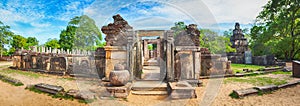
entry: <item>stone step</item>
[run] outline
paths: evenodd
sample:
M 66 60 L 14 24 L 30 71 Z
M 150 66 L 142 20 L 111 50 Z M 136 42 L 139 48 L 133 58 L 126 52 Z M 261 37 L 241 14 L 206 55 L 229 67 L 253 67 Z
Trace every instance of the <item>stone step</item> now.
M 147 66 L 157 66 L 159 64 L 156 62 L 145 62 L 144 65 Z
M 166 95 L 169 93 L 166 91 L 131 91 L 132 94 L 137 95 Z
M 137 81 L 133 83 L 133 85 L 131 89 L 134 91 L 167 91 L 167 83 L 159 81 Z

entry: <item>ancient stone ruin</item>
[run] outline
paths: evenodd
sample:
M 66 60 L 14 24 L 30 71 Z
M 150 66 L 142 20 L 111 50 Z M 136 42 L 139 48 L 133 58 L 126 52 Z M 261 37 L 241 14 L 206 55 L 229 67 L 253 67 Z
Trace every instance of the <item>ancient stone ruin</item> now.
M 236 23 L 235 25 L 235 29 L 233 30 L 233 34 L 230 38 L 230 41 L 232 45 L 231 47 L 236 49 L 236 52 L 232 53 L 227 53 L 228 61 L 229 59 L 232 63 L 245 64 L 251 64 L 258 65 L 271 66 L 276 64 L 275 61 L 275 57 L 272 55 L 257 56 L 253 56 L 251 52 L 248 47 L 249 46 L 248 43 L 247 39 L 243 33 L 239 23 Z
M 195 24 L 191 24 L 187 26 L 187 30 L 180 32 L 178 35 L 174 36 L 174 31 L 170 30 L 135 30 L 119 15 L 113 16 L 114 22 L 102 27 L 102 31 L 106 36 L 107 45 L 103 48 L 99 48 L 95 51 L 68 50 L 56 49 L 42 47 L 29 50 L 17 50 L 13 56 L 14 62 L 14 67 L 17 69 L 54 74 L 76 76 L 90 76 L 102 79 L 109 97 L 110 96 L 125 98 L 132 92 L 132 94 L 155 94 L 170 95 L 172 99 L 191 98 L 195 98 L 196 96 L 195 87 L 201 86 L 200 76 L 209 76 L 227 74 L 231 74 L 230 61 L 227 61 L 227 57 L 216 54 L 211 54 L 208 48 L 201 48 L 199 38 L 200 32 Z M 149 50 L 148 45 L 153 45 L 153 50 Z M 146 37 L 155 37 L 155 39 L 144 38 Z
M 72 50 L 73 51 L 67 50 L 65 51 L 61 49 L 55 49 L 44 47 L 32 47 L 35 49 L 27 50 L 20 49 L 15 52 L 13 56 L 13 68 L 21 70 L 25 70 L 29 71 L 46 73 L 58 75 L 67 75 L 74 76 L 78 75 L 102 77 L 104 76 L 105 65 L 104 67 L 103 63 L 105 63 L 105 53 L 104 49 L 99 48 L 94 52 L 88 51 Z

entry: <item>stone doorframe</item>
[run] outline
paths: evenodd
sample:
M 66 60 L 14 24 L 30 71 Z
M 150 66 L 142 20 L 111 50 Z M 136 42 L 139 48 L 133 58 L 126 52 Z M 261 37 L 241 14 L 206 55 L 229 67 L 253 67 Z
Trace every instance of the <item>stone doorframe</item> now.
M 136 47 L 138 47 L 136 53 L 140 54 L 140 55 L 137 59 L 136 57 L 137 64 L 137 66 L 138 64 L 140 69 L 134 70 L 131 71 L 137 71 L 137 70 L 141 71 L 142 67 L 142 59 L 141 49 L 142 51 L 141 45 L 142 37 L 148 37 L 159 36 L 159 39 L 156 41 L 152 40 L 157 43 L 157 50 L 158 54 L 157 56 L 161 58 L 158 58 L 158 62 L 160 66 L 160 80 L 173 81 L 174 81 L 174 40 L 173 41 L 174 32 L 170 30 L 137 30 L 135 32 L 138 39 L 136 41 L 138 42 L 135 44 L 139 45 Z M 134 76 L 137 78 L 141 78 L 140 74 L 131 74 L 134 75 L 140 75 L 138 76 Z M 149 43 L 145 42 L 147 43 L 143 42 L 144 47 Z M 140 73 L 138 72 L 132 72 L 135 73 Z
M 159 45 L 161 45 L 159 49 L 160 51 L 160 58 L 158 62 L 160 66 L 160 69 L 161 79 L 159 80 L 174 81 L 174 49 L 174 39 L 173 41 L 174 32 L 170 30 L 139 30 L 135 31 L 131 29 L 130 29 L 125 32 L 126 34 L 127 40 L 127 44 L 123 46 L 105 46 L 106 56 L 105 76 L 108 80 L 109 76 L 109 72 L 113 70 L 113 66 L 117 64 L 123 64 L 130 73 L 131 77 L 130 79 L 131 81 L 136 80 L 141 78 L 141 72 L 143 67 L 142 64 L 142 58 L 141 37 L 152 36 L 159 36 L 160 38 Z

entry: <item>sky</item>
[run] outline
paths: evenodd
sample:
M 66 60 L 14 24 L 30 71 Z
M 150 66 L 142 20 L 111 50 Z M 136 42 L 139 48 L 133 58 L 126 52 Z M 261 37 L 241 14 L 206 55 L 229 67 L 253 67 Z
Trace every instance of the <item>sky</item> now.
M 193 23 L 197 24 L 199 29 L 211 29 L 220 33 L 234 27 L 235 22 L 239 22 L 241 24 L 241 28 L 251 28 L 254 22 L 256 17 L 262 9 L 262 8 L 269 0 L 0 0 L 0 21 L 7 25 L 9 25 L 14 33 L 27 37 L 35 37 L 39 40 L 41 44 L 45 43 L 49 38 L 59 38 L 61 30 L 65 29 L 71 19 L 76 16 L 86 15 L 94 19 L 99 29 L 103 26 L 113 22 L 112 15 L 119 14 L 136 30 L 149 30 L 154 29 L 167 30 L 174 26 L 175 22 L 183 21 L 187 24 L 191 24 Z

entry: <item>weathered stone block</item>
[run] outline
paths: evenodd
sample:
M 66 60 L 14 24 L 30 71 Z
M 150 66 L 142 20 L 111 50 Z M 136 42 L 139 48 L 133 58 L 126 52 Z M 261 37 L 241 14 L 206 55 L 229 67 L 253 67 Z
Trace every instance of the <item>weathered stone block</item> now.
M 242 98 L 249 95 L 257 94 L 258 92 L 259 91 L 253 88 L 248 88 L 248 89 L 234 90 L 233 89 L 233 94 L 238 96 L 238 98 Z
M 42 91 L 45 92 L 52 94 L 55 94 L 60 93 L 64 91 L 64 88 L 60 86 L 52 85 L 41 83 L 40 84 L 36 84 L 34 87 L 37 89 Z
M 278 86 L 274 85 L 266 85 L 268 86 L 263 86 L 255 87 L 253 88 L 263 92 L 268 92 L 273 91 L 278 89 Z
M 293 69 L 292 71 L 293 73 L 293 77 L 295 77 L 300 78 L 300 61 L 293 61 L 292 65 Z
M 188 82 L 184 81 L 180 81 L 182 82 L 170 82 L 168 83 L 171 89 L 170 94 L 169 94 L 171 99 L 182 99 L 197 98 L 196 91 L 195 93 L 195 88 L 191 86 Z
M 118 98 L 126 98 L 129 94 L 131 89 L 131 85 L 133 84 L 130 83 L 128 83 L 124 86 L 111 86 L 111 85 L 106 87 L 107 92 L 109 92 L 109 94 L 107 95 L 103 95 L 106 96 L 112 96 Z

